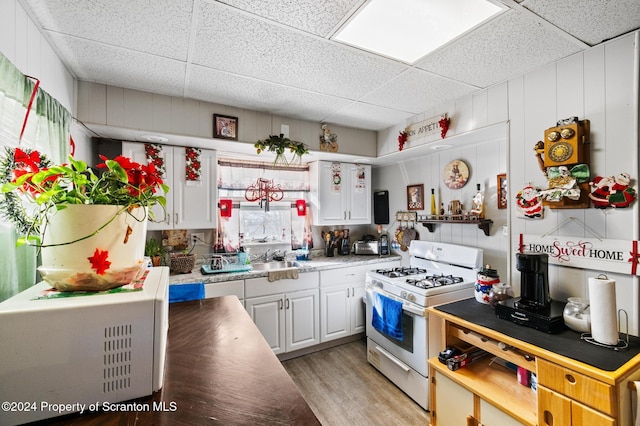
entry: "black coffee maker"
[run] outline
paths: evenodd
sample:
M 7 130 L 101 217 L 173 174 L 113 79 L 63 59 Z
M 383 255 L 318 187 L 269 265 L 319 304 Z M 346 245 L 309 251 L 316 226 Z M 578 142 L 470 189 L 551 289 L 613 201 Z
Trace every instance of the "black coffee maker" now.
M 548 255 L 544 253 L 535 253 L 525 252 L 516 254 L 516 269 L 521 272 L 521 294 L 519 298 L 503 300 L 495 305 L 496 315 L 500 318 L 508 320 L 517 324 L 526 326 L 550 333 L 556 332 L 565 328 L 563 317 L 563 311 L 565 303 L 552 300 L 550 296 L 548 277 Z
M 548 308 L 551 302 L 551 298 L 549 293 L 548 272 L 548 255 L 545 253 L 516 253 L 516 269 L 521 273 L 521 297 L 515 304 L 515 306 L 522 309 L 541 310 Z

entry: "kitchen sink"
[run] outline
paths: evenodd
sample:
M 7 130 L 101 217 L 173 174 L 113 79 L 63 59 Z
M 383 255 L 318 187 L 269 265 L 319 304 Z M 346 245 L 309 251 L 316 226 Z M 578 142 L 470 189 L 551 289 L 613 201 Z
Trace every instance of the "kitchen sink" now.
M 298 262 L 292 261 L 270 261 L 272 262 L 256 263 L 252 263 L 252 269 L 255 271 L 270 271 L 282 269 L 298 267 L 299 266 Z

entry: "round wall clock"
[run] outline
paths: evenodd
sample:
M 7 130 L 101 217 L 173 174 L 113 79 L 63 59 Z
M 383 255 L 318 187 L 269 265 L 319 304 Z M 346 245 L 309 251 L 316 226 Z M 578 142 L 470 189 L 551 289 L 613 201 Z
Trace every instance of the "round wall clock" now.
M 464 161 L 460 160 L 453 160 L 446 165 L 443 174 L 443 179 L 444 183 L 448 188 L 453 189 L 457 189 L 461 188 L 466 185 L 469 178 L 469 170 L 467 165 Z

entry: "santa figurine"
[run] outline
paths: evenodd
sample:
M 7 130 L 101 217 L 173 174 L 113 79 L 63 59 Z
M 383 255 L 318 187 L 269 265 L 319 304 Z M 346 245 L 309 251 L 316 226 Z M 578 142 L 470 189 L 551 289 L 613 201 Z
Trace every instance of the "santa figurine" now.
M 609 207 L 620 208 L 628 207 L 636 197 L 636 191 L 630 187 L 631 178 L 629 174 L 624 172 L 615 177 L 612 176 L 606 177 L 597 176 L 593 181 L 589 183 L 591 190 L 589 197 L 596 208 L 605 208 Z
M 529 184 L 517 193 L 516 198 L 517 214 L 522 217 L 531 218 L 541 218 L 543 214 L 542 198 L 538 190 Z

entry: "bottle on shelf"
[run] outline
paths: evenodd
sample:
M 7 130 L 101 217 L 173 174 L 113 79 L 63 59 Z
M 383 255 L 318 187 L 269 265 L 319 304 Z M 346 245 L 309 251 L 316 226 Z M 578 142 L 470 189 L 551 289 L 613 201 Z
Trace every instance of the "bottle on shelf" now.
M 435 192 L 434 188 L 431 188 L 431 208 L 430 210 L 431 216 L 435 216 L 437 214 L 436 209 L 436 203 Z
M 481 189 L 481 185 L 477 183 L 477 192 L 472 201 L 472 207 L 470 213 L 476 216 L 480 219 L 484 219 L 484 193 Z

